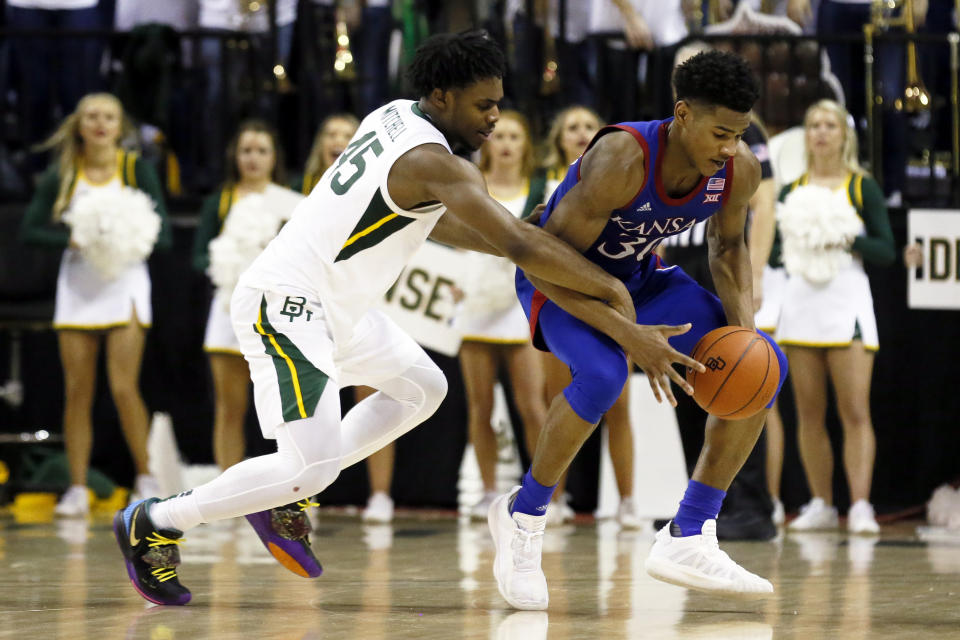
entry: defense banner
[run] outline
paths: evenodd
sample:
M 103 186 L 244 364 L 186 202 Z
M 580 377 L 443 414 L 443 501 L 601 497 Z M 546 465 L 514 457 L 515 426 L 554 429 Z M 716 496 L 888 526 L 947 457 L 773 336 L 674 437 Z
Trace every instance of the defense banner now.
M 960 211 L 939 209 L 911 209 L 908 216 L 908 242 L 919 244 L 922 250 L 923 260 L 921 266 L 910 270 L 908 277 L 908 307 L 918 309 L 960 309 Z
M 386 294 L 379 307 L 422 346 L 448 356 L 457 356 L 462 336 L 453 327 L 453 318 L 456 311 L 455 289 L 462 290 L 467 267 L 466 253 L 434 242 L 428 241 L 414 255 L 394 285 Z

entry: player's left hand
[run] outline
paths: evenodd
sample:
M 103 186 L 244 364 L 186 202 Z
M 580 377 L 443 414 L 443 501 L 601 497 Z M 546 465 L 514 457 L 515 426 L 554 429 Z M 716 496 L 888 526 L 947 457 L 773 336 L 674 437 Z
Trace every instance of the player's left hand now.
M 546 208 L 546 204 L 539 204 L 535 206 L 530 215 L 523 219 L 524 221 L 535 225 L 539 225 L 539 221 L 542 214 Z
M 691 328 L 690 322 L 680 326 L 664 325 L 635 325 L 629 335 L 620 343 L 628 358 L 637 364 L 645 373 L 654 395 L 658 402 L 662 402 L 664 396 L 673 407 L 677 407 L 677 402 L 672 392 L 671 380 L 675 382 L 689 395 L 693 395 L 693 388 L 672 365 L 677 364 L 702 372 L 706 369 L 701 363 L 673 348 L 667 340 L 671 337 L 685 333 Z

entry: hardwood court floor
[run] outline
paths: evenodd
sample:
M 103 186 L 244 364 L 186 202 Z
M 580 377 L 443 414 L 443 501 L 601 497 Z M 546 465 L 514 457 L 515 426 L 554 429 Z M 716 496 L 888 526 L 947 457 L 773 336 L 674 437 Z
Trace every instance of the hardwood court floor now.
M 960 542 L 923 543 L 915 536 L 917 522 L 885 527 L 879 542 L 835 533 L 788 535 L 773 542 L 723 544 L 729 555 L 773 581 L 777 595 L 763 602 L 697 595 L 647 577 L 642 565 L 652 541 L 652 531 L 622 532 L 615 523 L 584 523 L 547 530 L 543 563 L 551 590 L 548 612 L 513 612 L 499 596 L 490 570 L 493 553 L 485 523 L 460 523 L 450 515 L 408 512 L 390 526 L 364 526 L 354 518 L 324 512 L 320 517 L 314 543 L 326 572 L 313 582 L 299 578 L 276 565 L 244 522 L 201 527 L 189 533 L 183 552 L 182 581 L 193 590 L 193 602 L 185 607 L 149 607 L 130 586 L 106 516 L 83 521 L 16 523 L 9 514 L 0 515 L 0 638 L 140 639 L 159 640 L 214 638 L 286 639 L 290 640 L 408 638 L 489 638 L 522 640 L 600 638 L 795 638 L 799 639 L 960 638 Z

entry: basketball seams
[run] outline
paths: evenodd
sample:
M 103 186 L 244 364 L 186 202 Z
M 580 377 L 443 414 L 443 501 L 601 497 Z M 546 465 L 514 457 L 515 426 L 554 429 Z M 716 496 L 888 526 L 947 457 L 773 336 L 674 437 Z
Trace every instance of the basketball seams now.
M 766 368 L 761 382 L 757 390 L 754 394 L 745 404 L 735 411 L 729 413 L 722 417 L 730 416 L 743 411 L 752 404 L 759 394 L 764 390 L 770 371 L 771 365 L 772 349 L 765 339 L 763 341 L 767 357 Z M 745 352 L 748 352 L 757 341 L 753 341 Z
M 701 354 L 700 350 L 703 339 L 707 334 L 702 337 L 695 346 L 691 356 L 695 360 L 699 361 L 702 354 L 709 353 L 710 349 L 722 340 L 727 337 L 744 331 L 754 333 L 748 329 L 744 328 L 738 328 L 737 330 L 731 331 L 723 334 L 718 337 L 709 344 L 704 347 Z M 694 369 L 688 369 L 692 374 L 692 378 L 688 378 L 688 382 L 691 386 L 695 386 L 696 378 L 697 380 L 698 371 Z
M 710 408 L 724 387 L 733 375 L 740 363 L 741 363 L 757 340 L 762 338 L 758 336 L 752 339 L 750 343 L 742 351 L 736 362 L 724 379 L 715 391 L 713 396 L 705 408 L 706 411 Z M 732 335 L 738 332 L 732 332 L 725 335 Z M 724 414 L 728 416 L 732 414 Z

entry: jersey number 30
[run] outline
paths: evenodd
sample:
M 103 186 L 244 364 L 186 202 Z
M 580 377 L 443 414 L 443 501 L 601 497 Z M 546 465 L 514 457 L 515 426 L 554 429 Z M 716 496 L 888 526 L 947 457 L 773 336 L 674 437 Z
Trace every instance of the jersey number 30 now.
M 344 195 L 363 174 L 366 168 L 365 153 L 372 150 L 375 156 L 379 156 L 383 151 L 383 146 L 376 137 L 376 132 L 372 131 L 349 144 L 341 155 L 337 164 L 337 170 L 331 181 L 331 189 L 338 195 Z M 348 161 L 353 168 L 352 173 L 349 167 L 344 166 Z

